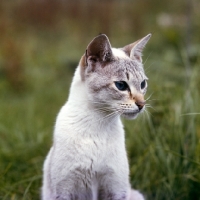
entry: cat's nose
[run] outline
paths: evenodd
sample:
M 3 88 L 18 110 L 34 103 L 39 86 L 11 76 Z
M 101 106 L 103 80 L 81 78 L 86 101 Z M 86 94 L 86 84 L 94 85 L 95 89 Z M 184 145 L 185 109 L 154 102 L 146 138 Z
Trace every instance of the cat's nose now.
M 145 103 L 144 101 L 137 101 L 139 102 L 135 102 L 135 103 L 138 107 L 139 111 L 140 110 L 144 107 Z

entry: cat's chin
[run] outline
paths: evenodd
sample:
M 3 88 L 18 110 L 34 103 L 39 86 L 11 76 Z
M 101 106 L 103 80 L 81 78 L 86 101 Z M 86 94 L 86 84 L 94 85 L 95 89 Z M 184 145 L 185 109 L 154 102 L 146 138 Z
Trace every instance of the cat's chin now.
M 124 118 L 132 120 L 132 119 L 136 119 L 139 113 L 139 112 L 134 113 L 136 112 L 132 113 L 123 113 L 122 116 Z

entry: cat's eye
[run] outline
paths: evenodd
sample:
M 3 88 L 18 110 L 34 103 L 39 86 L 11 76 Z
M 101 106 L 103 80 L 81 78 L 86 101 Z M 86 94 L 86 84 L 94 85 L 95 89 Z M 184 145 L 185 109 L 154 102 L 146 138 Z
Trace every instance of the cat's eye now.
M 117 81 L 116 80 L 115 85 L 118 89 L 118 90 L 123 91 L 130 89 L 129 88 L 128 84 L 124 81 Z
M 146 80 L 143 80 L 141 83 L 141 89 L 144 89 L 146 86 Z

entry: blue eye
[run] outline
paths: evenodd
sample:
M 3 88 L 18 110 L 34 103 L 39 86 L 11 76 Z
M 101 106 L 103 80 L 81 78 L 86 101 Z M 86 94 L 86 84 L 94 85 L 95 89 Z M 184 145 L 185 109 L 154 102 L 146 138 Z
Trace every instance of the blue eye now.
M 130 89 L 129 88 L 126 82 L 124 81 L 117 81 L 116 80 L 115 85 L 118 89 L 118 90 L 123 91 Z
M 144 89 L 146 86 L 146 80 L 143 80 L 141 83 L 141 89 Z

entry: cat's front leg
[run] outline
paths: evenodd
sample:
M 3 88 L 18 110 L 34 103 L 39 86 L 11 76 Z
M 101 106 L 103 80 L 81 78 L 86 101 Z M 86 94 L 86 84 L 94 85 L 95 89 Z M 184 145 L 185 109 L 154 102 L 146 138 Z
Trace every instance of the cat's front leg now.
M 98 200 L 129 200 L 128 197 L 128 193 L 125 191 L 116 192 L 107 190 L 100 190 L 99 193 Z
M 113 173 L 111 174 L 107 174 L 103 177 L 101 179 L 98 191 L 98 200 L 129 200 L 130 194 L 128 178 L 125 180 L 119 179 L 119 175 L 118 177 L 117 175 Z
M 124 181 L 122 185 L 120 182 L 112 181 L 112 183 L 108 184 L 107 183 L 105 184 L 100 188 L 99 187 L 98 196 L 98 200 L 145 200 L 144 196 L 138 191 L 130 188 Z
M 55 187 L 56 191 L 55 192 L 56 196 L 55 200 L 93 200 L 93 195 L 91 181 L 91 174 L 86 172 L 88 171 L 82 168 L 77 168 L 72 170 L 67 174 L 66 174 L 64 178 L 57 183 Z
M 100 191 L 98 200 L 145 200 L 145 199 L 141 193 L 139 191 L 135 190 L 131 190 L 130 193 L 125 191 L 124 192 L 122 191 L 118 193 L 116 191 L 115 193 L 110 191 Z

